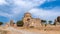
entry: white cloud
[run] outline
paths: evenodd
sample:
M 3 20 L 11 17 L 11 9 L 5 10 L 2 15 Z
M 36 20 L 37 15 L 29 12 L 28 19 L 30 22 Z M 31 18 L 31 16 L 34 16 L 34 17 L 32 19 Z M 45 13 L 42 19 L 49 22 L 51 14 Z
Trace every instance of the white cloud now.
M 0 12 L 0 16 L 5 16 L 3 17 L 11 18 L 12 15 L 7 13 L 5 13 L 1 11 Z
M 60 14 L 60 12 L 56 12 L 55 13 L 56 9 L 49 10 L 39 9 L 35 8 L 35 7 L 40 5 L 44 3 L 44 2 L 48 0 L 13 0 L 12 2 L 14 6 L 14 9 L 13 7 L 11 13 L 13 14 L 3 13 L 1 10 L 0 15 L 1 16 L 3 16 L 11 18 L 13 17 L 13 18 L 20 14 L 21 13 L 25 12 L 29 12 L 33 14 L 34 16 L 38 17 L 42 17 L 44 19 L 51 19 L 49 18 L 53 19 L 50 17 L 57 16 Z M 5 4 L 6 4 L 8 3 L 4 0 L 0 0 L 0 5 Z M 55 18 L 56 17 L 52 18 L 55 19 Z M 49 0 L 49 1 L 50 1 L 51 0 Z M 11 4 L 11 1 L 10 2 Z
M 29 10 L 35 7 L 40 5 L 46 1 L 44 0 L 13 0 L 13 3 L 17 6 L 14 8 L 18 8 L 15 10 L 23 9 L 24 10 Z M 18 12 L 13 9 L 16 13 Z M 19 10 L 21 11 L 23 10 Z
M 4 0 L 0 0 L 0 5 L 6 4 L 8 3 Z
M 11 2 L 15 5 L 13 6 L 17 6 L 11 10 L 13 11 L 10 11 L 12 14 L 5 13 L 1 11 L 0 12 L 0 16 L 2 16 L 12 18 L 12 16 L 15 17 L 19 14 L 24 10 L 24 13 L 27 9 L 28 10 L 33 7 L 35 6 L 34 3 L 21 0 L 13 0 L 13 2 Z M 4 0 L 0 0 L 0 5 L 3 5 L 8 3 Z
M 28 11 L 33 8 L 40 5 L 46 1 L 44 0 L 13 0 L 13 2 L 16 7 L 12 9 L 13 15 L 15 16 L 22 12 L 23 11 L 24 12 Z
M 20 5 L 25 6 L 32 6 L 32 5 L 36 6 L 37 4 L 41 4 L 45 2 L 45 0 L 24 0 L 26 1 L 22 0 L 14 0 L 14 2 L 17 6 L 18 5 L 22 6 Z
M 52 20 L 56 19 L 57 16 L 60 16 L 60 12 L 56 12 L 57 10 L 58 9 L 47 10 L 34 8 L 29 11 L 30 13 L 38 18 L 38 17 L 44 19 L 48 20 Z

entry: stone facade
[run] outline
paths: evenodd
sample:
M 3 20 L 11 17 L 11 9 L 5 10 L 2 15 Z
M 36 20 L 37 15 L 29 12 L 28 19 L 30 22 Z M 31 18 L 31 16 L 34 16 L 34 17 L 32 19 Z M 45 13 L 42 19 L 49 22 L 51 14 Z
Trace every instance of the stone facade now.
M 10 26 L 14 26 L 14 21 L 12 20 L 10 20 Z
M 60 16 L 58 16 L 56 20 L 55 18 L 55 21 L 56 25 L 60 25 Z
M 57 22 L 59 22 L 60 24 L 60 16 L 57 17 Z
M 7 22 L 5 26 L 7 27 L 11 26 L 12 27 L 17 27 L 17 25 L 13 22 L 15 21 L 11 20 L 10 21 L 8 24 Z
M 29 12 L 28 12 L 24 14 L 23 23 L 24 21 L 24 27 L 32 27 L 30 26 L 36 27 L 40 27 L 41 25 L 41 20 L 38 18 L 33 18 Z

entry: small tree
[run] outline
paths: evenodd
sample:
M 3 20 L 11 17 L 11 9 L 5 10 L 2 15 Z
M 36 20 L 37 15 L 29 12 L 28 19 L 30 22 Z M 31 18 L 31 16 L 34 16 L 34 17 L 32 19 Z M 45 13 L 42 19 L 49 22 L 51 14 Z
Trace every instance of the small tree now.
M 17 26 L 23 26 L 24 22 L 23 24 L 23 21 L 17 21 L 16 25 L 17 23 Z
M 3 23 L 4 22 L 0 22 L 0 27 Z
M 41 20 L 42 23 L 46 23 L 46 20 Z
M 50 25 L 52 22 L 52 21 L 48 21 Z
M 41 20 L 42 24 L 44 23 L 46 28 L 47 24 L 46 22 L 48 21 L 44 20 Z

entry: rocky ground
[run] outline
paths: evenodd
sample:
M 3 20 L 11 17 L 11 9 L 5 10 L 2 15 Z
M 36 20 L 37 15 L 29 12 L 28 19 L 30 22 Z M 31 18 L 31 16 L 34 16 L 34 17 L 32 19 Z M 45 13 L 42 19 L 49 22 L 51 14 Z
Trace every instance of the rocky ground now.
M 30 28 L 30 29 L 18 28 L 10 27 L 6 27 L 8 28 L 0 28 L 0 33 L 1 31 L 1 30 L 6 31 L 8 32 L 6 34 L 60 34 L 60 31 L 56 31 L 52 30 L 51 31 L 45 30 L 39 30 Z M 5 32 L 3 33 L 4 34 L 5 34 Z M 1 32 L 0 34 L 2 34 Z

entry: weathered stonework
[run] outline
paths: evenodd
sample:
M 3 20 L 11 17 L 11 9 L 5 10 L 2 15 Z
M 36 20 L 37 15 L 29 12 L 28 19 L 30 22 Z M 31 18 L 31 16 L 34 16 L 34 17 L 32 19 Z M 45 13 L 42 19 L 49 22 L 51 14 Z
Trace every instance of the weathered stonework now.
M 5 27 L 11 27 L 9 26 L 13 27 L 17 27 L 17 26 L 12 19 L 9 23 L 6 23 Z
M 13 20 L 10 20 L 10 26 L 14 26 L 14 24 Z
M 41 25 L 41 20 L 38 18 L 33 18 L 30 13 L 28 13 L 28 12 L 24 14 L 23 23 L 24 21 L 24 27 L 30 27 L 31 26 L 36 27 L 40 27 Z
M 60 24 L 58 21 L 58 19 L 55 20 L 55 24 L 57 25 L 46 24 L 42 23 L 40 18 L 33 18 L 29 12 L 27 12 L 26 14 L 25 12 L 23 19 L 24 27 L 27 27 L 25 28 L 33 26 L 35 28 L 37 28 L 41 30 L 47 30 L 45 29 L 49 30 L 53 30 L 51 29 L 56 30 L 54 29 L 58 30 L 59 30 Z
M 57 22 L 59 22 L 60 24 L 60 16 L 57 17 Z
M 60 25 L 60 16 L 58 16 L 56 20 L 55 18 L 55 23 L 56 25 Z

